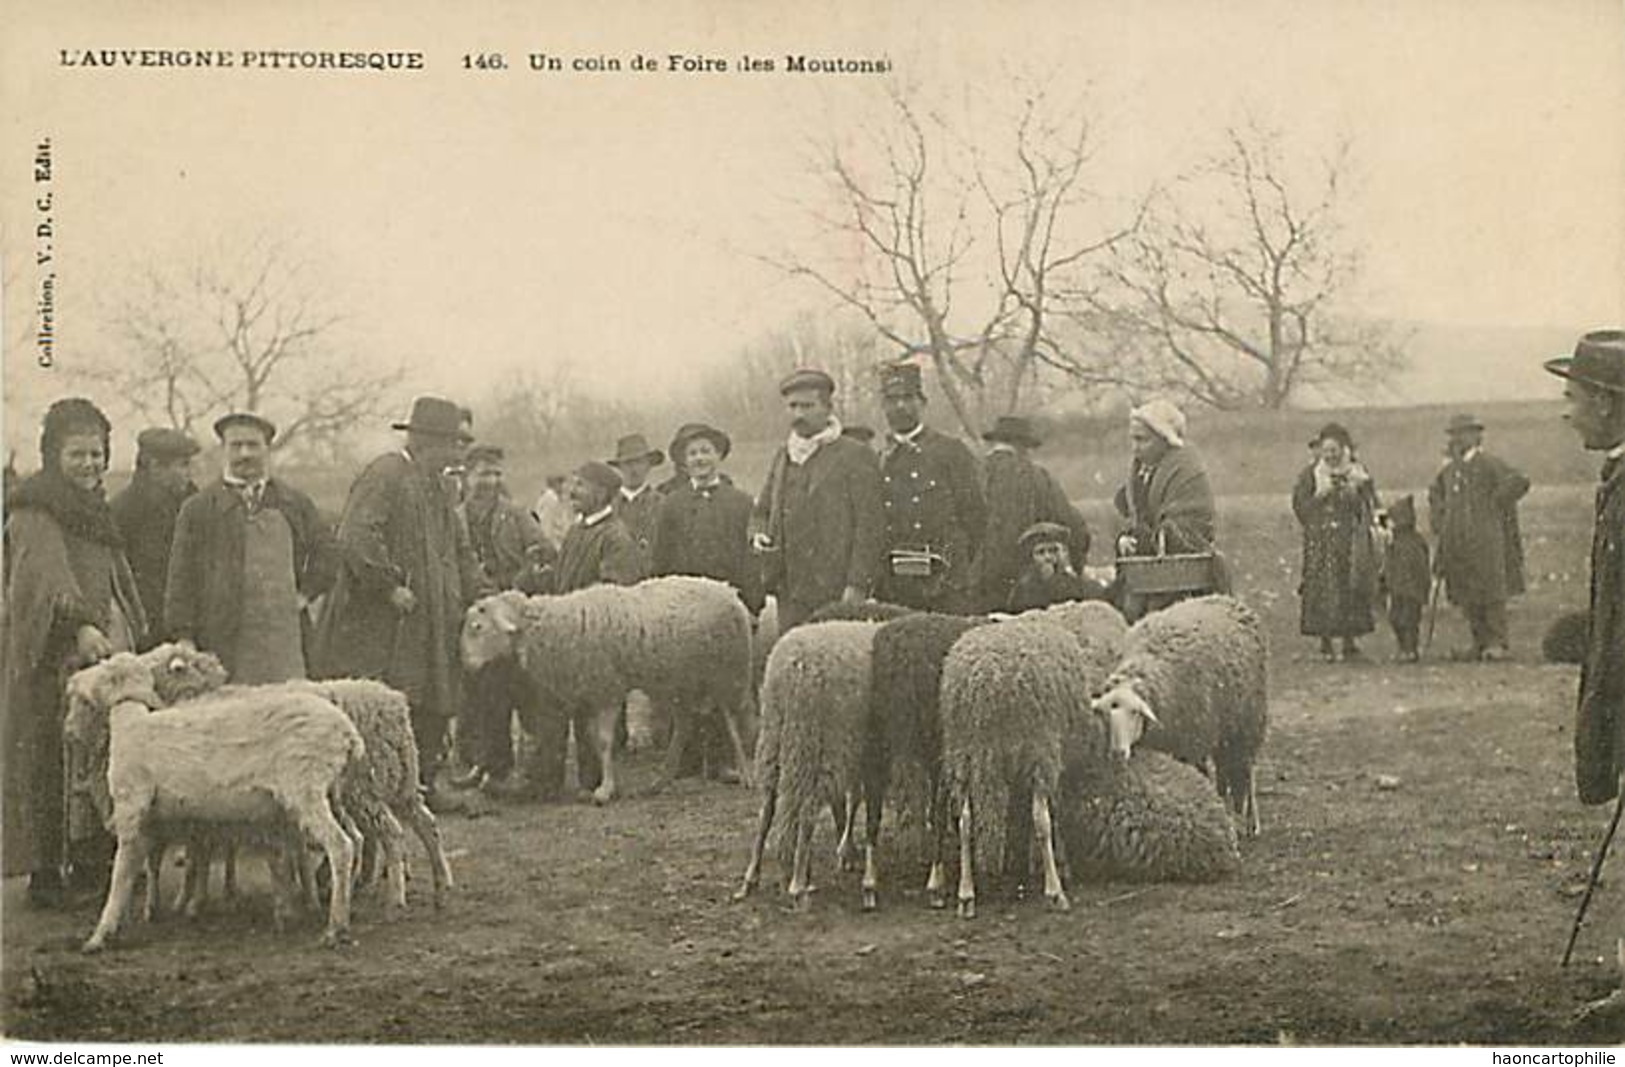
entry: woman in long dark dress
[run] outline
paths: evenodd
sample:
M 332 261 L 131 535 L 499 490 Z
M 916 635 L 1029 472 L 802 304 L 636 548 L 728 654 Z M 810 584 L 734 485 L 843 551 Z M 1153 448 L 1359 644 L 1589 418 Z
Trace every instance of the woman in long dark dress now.
M 1312 443 L 1317 458 L 1301 472 L 1293 491 L 1293 510 L 1303 528 L 1303 561 L 1301 633 L 1320 638 L 1320 653 L 1330 662 L 1360 655 L 1356 639 L 1375 631 L 1373 601 L 1376 594 L 1380 548 L 1374 542 L 1373 519 L 1380 505 L 1371 475 L 1356 458 L 1353 439 L 1345 427 L 1331 422 L 1321 429 Z
M 5 530 L 7 581 L 5 606 L 6 698 L 1 721 L 4 750 L 4 874 L 30 873 L 29 900 L 35 906 L 53 907 L 64 900 L 63 868 L 69 867 L 92 889 L 111 853 L 95 804 L 65 779 L 62 730 L 64 687 L 67 674 L 78 666 L 135 646 L 146 630 L 143 609 L 101 481 L 108 467 L 110 424 L 88 399 L 70 398 L 55 402 L 45 416 L 41 440 L 41 471 L 9 489 Z

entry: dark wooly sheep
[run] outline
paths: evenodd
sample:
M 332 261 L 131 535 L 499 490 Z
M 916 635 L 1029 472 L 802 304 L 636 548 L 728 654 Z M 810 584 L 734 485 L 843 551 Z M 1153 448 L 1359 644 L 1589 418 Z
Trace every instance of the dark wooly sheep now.
M 1090 669 L 1082 644 L 1070 633 L 1049 621 L 1020 619 L 968 631 L 953 644 L 942 671 L 941 710 L 945 778 L 959 816 L 960 864 L 958 911 L 963 918 L 975 917 L 975 864 L 1004 862 L 1011 801 L 1029 795 L 1034 834 L 1042 854 L 1045 898 L 1056 911 L 1070 908 L 1056 864 L 1053 819 L 1069 742 L 1068 737 L 1086 717 L 1091 689 Z
M 952 823 L 943 776 L 940 698 L 943 666 L 955 642 L 968 631 L 990 622 L 985 618 L 915 612 L 883 624 L 874 637 L 872 711 L 864 753 L 864 792 L 867 830 L 863 892 L 864 908 L 875 908 L 878 885 L 875 852 L 878 843 L 884 803 L 895 776 L 899 810 L 920 816 L 930 840 L 931 865 L 926 888 L 932 908 L 946 904 L 945 866 L 951 849 Z
M 807 622 L 848 621 L 858 621 L 882 623 L 914 613 L 913 609 L 882 601 L 870 599 L 852 603 L 834 601 L 819 608 L 808 617 Z
M 1142 747 L 1126 761 L 1110 761 L 1100 774 L 1084 780 L 1065 797 L 1059 821 L 1072 873 L 1108 880 L 1209 883 L 1233 875 L 1240 867 L 1235 830 L 1224 805 L 1203 774 L 1165 754 Z
M 779 852 L 791 874 L 788 890 L 798 908 L 809 907 L 812 888 L 811 845 L 817 810 L 827 802 L 841 836 L 836 858 L 845 865 L 852 850 L 852 821 L 861 784 L 861 759 L 869 717 L 873 641 L 879 623 L 841 620 L 799 625 L 780 638 L 769 656 L 761 691 L 761 722 L 756 755 L 756 779 L 761 790 L 761 806 L 747 870 L 734 899 L 744 899 L 759 882 L 763 850 L 778 811 L 784 811 Z
M 1548 663 L 1583 664 L 1589 632 L 1589 611 L 1566 612 L 1553 621 L 1545 633 L 1542 643 L 1542 656 Z
M 1162 751 L 1203 770 L 1211 766 L 1219 793 L 1243 821 L 1248 836 L 1257 836 L 1260 828 L 1253 769 L 1267 732 L 1267 644 L 1259 619 L 1253 611 L 1232 596 L 1216 595 L 1183 601 L 1145 616 L 1130 629 L 1123 656 L 1093 706 L 1107 727 L 1113 752 L 1125 759 L 1137 743 Z

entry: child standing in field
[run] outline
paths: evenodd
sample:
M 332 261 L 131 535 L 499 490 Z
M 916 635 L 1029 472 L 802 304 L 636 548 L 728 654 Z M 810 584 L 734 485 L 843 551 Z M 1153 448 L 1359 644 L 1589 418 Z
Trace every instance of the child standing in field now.
M 1402 662 L 1418 662 L 1420 624 L 1431 586 L 1430 553 L 1428 543 L 1417 529 L 1414 499 L 1408 494 L 1392 505 L 1389 511 L 1392 538 L 1387 548 L 1384 572 L 1388 604 L 1388 615 L 1398 646 L 1398 659 Z

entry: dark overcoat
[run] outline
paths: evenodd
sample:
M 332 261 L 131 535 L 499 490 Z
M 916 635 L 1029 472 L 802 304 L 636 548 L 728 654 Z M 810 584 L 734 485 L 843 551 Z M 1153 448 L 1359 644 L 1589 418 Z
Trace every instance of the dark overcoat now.
M 867 596 L 876 588 L 884 541 L 884 523 L 878 459 L 870 448 L 849 438 L 839 438 L 822 445 L 800 467 L 790 463 L 786 448 L 782 445 L 773 459 L 768 480 L 757 500 L 751 527 L 771 536 L 773 548 L 764 558 L 763 578 L 766 590 L 790 604 L 802 617 L 824 604 L 838 600 L 849 585 Z
M 1380 561 L 1371 526 L 1380 501 L 1369 476 L 1333 485 L 1325 494 L 1316 495 L 1315 463 L 1302 470 L 1292 492 L 1292 509 L 1302 527 L 1302 561 L 1300 633 L 1323 637 L 1354 637 L 1371 633 L 1375 628 L 1373 607 L 1378 581 Z
M 463 511 L 472 546 L 486 585 L 497 590 L 521 589 L 528 592 L 537 591 L 540 572 L 555 561 L 556 551 L 543 534 L 540 523 L 528 512 L 504 494 L 488 502 L 471 499 L 464 502 Z
M 641 571 L 639 577 L 646 577 L 652 572 L 653 560 L 653 545 L 659 509 L 663 496 L 654 485 L 646 485 L 636 496 L 629 498 L 622 492 L 617 492 L 611 501 L 614 511 L 624 524 L 636 547 Z
M 1576 778 L 1580 800 L 1587 804 L 1600 804 L 1616 797 L 1619 776 L 1625 769 L 1625 462 L 1615 458 L 1604 467 L 1604 483 L 1598 488 L 1591 560 L 1589 631 L 1580 679 L 1575 738 Z
M 225 657 L 235 648 L 242 612 L 247 508 L 238 491 L 219 480 L 190 497 L 182 507 L 177 522 L 164 600 L 167 639 L 191 639 L 198 647 Z M 275 478 L 268 479 L 261 497 L 261 508 L 280 511 L 291 530 L 295 587 L 306 599 L 315 599 L 331 587 L 337 562 L 333 536 L 309 496 Z
M 684 574 L 711 578 L 733 586 L 752 615 L 760 614 L 764 600 L 760 568 L 749 547 L 749 525 L 753 502 L 749 495 L 725 482 L 703 491 L 686 482 L 667 491 L 660 505 L 654 541 L 653 572 L 656 576 Z
M 977 562 L 979 600 L 984 611 L 1005 610 L 1010 603 L 1014 588 L 1027 563 L 1019 543 L 1021 534 L 1040 521 L 1057 523 L 1070 530 L 1069 549 L 1072 564 L 1079 569 L 1085 565 L 1092 537 L 1082 514 L 1073 506 L 1051 473 L 1022 453 L 1000 448 L 990 452 L 983 464 L 987 518 Z
M 1505 462 L 1480 450 L 1467 459 L 1451 459 L 1439 472 L 1429 490 L 1430 517 L 1436 545 L 1435 565 L 1444 576 L 1446 592 L 1453 604 L 1476 605 L 1501 602 L 1524 591 L 1523 554 L 1516 503 L 1530 490 L 1530 480 Z
M 458 639 L 465 605 L 485 590 L 472 549 L 439 477 L 401 451 L 379 456 L 362 471 L 351 488 L 337 534 L 340 565 L 318 632 L 314 676 L 378 678 L 406 694 L 416 714 L 443 719 L 455 713 L 459 678 Z M 411 589 L 416 601 L 413 611 L 402 614 L 392 606 L 390 593 L 399 585 Z
M 973 562 L 985 532 L 987 510 L 975 458 L 963 441 L 925 426 L 917 435 L 907 443 L 889 436 L 881 462 L 882 496 L 886 528 L 886 549 L 926 548 L 944 557 L 946 570 L 926 581 L 892 576 L 882 562 L 881 599 L 939 610 L 969 610 L 974 583 Z
M 136 468 L 130 483 L 110 500 L 112 514 L 124 541 L 125 553 L 148 618 L 148 645 L 163 640 L 168 633 L 164 611 L 165 589 L 176 522 L 182 505 L 197 489 L 189 483 L 177 488 L 167 486 L 141 468 Z
M 547 592 L 561 594 L 603 583 L 625 585 L 635 584 L 647 576 L 644 560 L 632 536 L 619 516 L 612 513 L 591 525 L 579 520 L 566 533 L 552 571 Z

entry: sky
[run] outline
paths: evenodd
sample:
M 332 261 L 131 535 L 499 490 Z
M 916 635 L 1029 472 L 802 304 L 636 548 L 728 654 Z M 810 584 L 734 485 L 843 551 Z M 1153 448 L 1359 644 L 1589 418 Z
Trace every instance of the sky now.
M 828 301 L 763 260 L 788 251 L 816 258 L 832 251 L 808 219 L 820 193 L 808 170 L 809 145 L 843 139 L 884 114 L 888 78 L 868 75 L 530 72 L 527 54 L 628 59 L 631 55 L 812 56 L 889 59 L 895 81 L 989 137 L 1017 79 L 1042 79 L 1053 99 L 1085 98 L 1095 129 L 1097 187 L 1121 200 L 1199 160 L 1224 126 L 1252 113 L 1279 127 L 1304 156 L 1347 134 L 1356 154 L 1346 218 L 1363 251 L 1365 274 L 1354 302 L 1360 314 L 1471 329 L 1541 328 L 1557 338 L 1625 320 L 1625 9 L 1615 0 L 1105 2 L 605 2 L 592 3 L 57 4 L 9 19 L 0 57 L 0 257 L 4 264 L 6 441 L 29 442 L 44 402 L 74 386 L 72 367 L 112 344 L 105 310 L 143 262 L 181 263 L 201 250 L 272 234 L 300 249 L 343 325 L 332 337 L 357 362 L 404 361 L 411 389 L 474 399 L 515 368 L 570 364 L 589 387 L 631 395 L 679 395 L 753 339 Z M 422 50 L 427 70 L 410 73 L 64 68 L 59 49 L 141 48 Z M 38 292 L 29 159 L 40 137 L 53 141 L 57 368 L 39 371 L 29 339 Z M 1528 376 L 1529 366 L 1482 367 L 1473 349 L 1445 343 L 1425 352 L 1428 399 L 1487 397 Z M 462 70 L 462 55 L 501 50 L 509 70 Z

